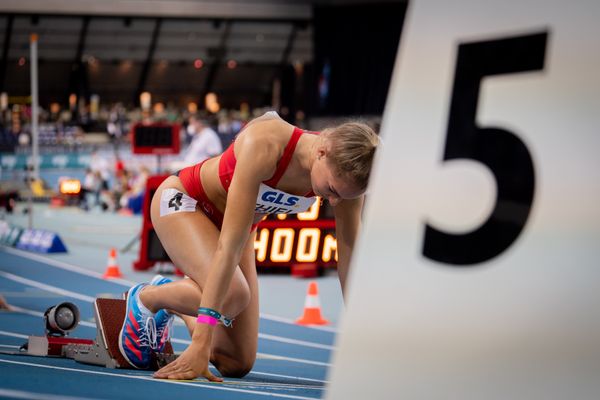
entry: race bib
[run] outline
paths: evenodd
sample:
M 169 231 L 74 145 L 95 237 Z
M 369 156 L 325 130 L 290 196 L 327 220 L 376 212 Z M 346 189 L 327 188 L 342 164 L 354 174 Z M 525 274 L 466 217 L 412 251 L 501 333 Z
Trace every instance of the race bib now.
M 288 193 L 275 189 L 265 184 L 261 184 L 259 190 L 256 202 L 255 213 L 264 214 L 295 214 L 304 212 L 308 210 L 316 200 L 316 197 L 310 197 L 310 198 L 288 194 Z
M 165 216 L 173 213 L 180 212 L 194 212 L 196 208 L 197 201 L 185 194 L 181 192 L 176 189 L 164 189 L 161 195 L 160 208 L 160 217 Z

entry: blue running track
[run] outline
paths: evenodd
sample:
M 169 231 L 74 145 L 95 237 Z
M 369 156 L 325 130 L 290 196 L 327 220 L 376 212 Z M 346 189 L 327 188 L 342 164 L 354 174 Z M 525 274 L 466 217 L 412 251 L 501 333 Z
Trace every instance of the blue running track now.
M 81 311 L 81 322 L 75 331 L 71 333 L 72 337 L 95 339 L 96 333 L 92 304 L 96 297 L 117 297 L 134 283 L 123 280 L 103 280 L 100 274 L 44 257 L 0 246 L 0 292 L 13 307 L 13 311 L 0 311 L 0 398 L 31 399 L 167 399 L 178 398 L 211 399 L 260 399 L 269 398 L 318 399 L 324 397 L 327 373 L 331 360 L 335 334 L 332 329 L 303 327 L 269 316 L 261 316 L 257 362 L 252 372 L 242 379 L 227 379 L 222 383 L 211 383 L 203 379 L 184 381 L 153 380 L 150 371 L 111 369 L 79 363 L 74 360 L 54 357 L 37 357 L 18 354 L 20 346 L 26 342 L 29 335 L 44 335 L 43 313 L 49 307 L 64 301 L 74 302 Z M 175 323 L 172 343 L 176 352 L 182 352 L 189 342 L 189 336 L 183 323 Z

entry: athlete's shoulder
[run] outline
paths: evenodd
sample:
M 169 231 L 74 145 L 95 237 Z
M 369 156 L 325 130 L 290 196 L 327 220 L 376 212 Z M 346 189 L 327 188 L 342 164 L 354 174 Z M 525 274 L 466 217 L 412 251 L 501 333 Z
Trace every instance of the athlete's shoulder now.
M 273 146 L 277 147 L 286 142 L 294 128 L 293 126 L 278 116 L 276 112 L 272 111 L 265 114 L 264 115 L 253 120 L 245 127 L 239 138 L 245 142 L 254 144 L 263 145 L 269 147 Z

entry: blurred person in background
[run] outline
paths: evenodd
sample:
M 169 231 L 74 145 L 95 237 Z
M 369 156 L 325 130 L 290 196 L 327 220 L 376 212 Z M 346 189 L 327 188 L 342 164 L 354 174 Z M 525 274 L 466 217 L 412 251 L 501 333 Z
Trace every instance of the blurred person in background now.
M 97 148 L 91 151 L 89 167 L 92 172 L 96 173 L 98 178 L 100 181 L 100 191 L 104 191 L 109 189 L 110 172 L 109 168 L 109 164 L 106 158 L 98 153 Z
M 113 141 L 120 141 L 122 137 L 126 136 L 128 129 L 128 122 L 125 109 L 121 103 L 116 103 L 111 110 L 108 117 L 107 126 L 107 131 Z
M 119 200 L 119 204 L 121 208 L 128 208 L 135 214 L 139 214 L 142 208 L 143 198 L 145 193 L 147 180 L 150 175 L 150 169 L 143 165 L 139 167 L 139 172 L 130 180 L 129 189 L 122 194 Z
M 130 190 L 130 179 L 128 170 L 124 168 L 120 168 L 115 170 L 115 174 L 111 188 L 108 192 L 104 199 L 106 203 L 108 210 L 113 211 L 117 211 L 121 209 L 121 200 L 122 196 Z
M 88 167 L 86 170 L 84 178 L 81 186 L 81 190 L 79 196 L 79 203 L 80 207 L 87 211 L 88 210 L 99 203 L 100 189 L 100 182 L 96 174 Z M 93 195 L 94 200 L 94 204 L 90 205 L 89 196 Z
M 175 161 L 171 163 L 170 168 L 173 171 L 198 163 L 222 153 L 223 147 L 220 139 L 217 133 L 209 126 L 208 121 L 195 115 L 190 116 L 187 128 L 187 133 L 192 136 L 191 142 L 184 154 L 182 161 Z
M 235 137 L 240 131 L 242 127 L 242 123 L 234 117 L 232 117 L 232 113 L 224 111 L 219 119 L 218 128 L 218 133 L 222 143 L 225 148 L 233 141 Z

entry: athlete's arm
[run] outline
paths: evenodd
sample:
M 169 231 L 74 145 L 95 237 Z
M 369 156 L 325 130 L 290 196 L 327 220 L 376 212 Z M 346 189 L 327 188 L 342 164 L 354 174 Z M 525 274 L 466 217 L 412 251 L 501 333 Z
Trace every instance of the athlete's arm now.
M 267 179 L 274 173 L 279 155 L 279 146 L 271 140 L 268 131 L 270 127 L 256 124 L 237 139 L 241 140 L 236 145 L 236 170 L 229 189 L 223 224 L 216 251 L 213 257 L 206 282 L 204 286 L 200 306 L 222 312 L 222 305 L 236 267 L 239 262 L 244 246 L 249 238 L 259 186 L 262 181 Z M 223 379 L 215 377 L 208 368 L 214 327 L 207 324 L 197 324 L 194 329 L 190 346 L 174 361 L 155 373 L 154 377 L 174 379 L 193 379 L 202 375 L 211 381 L 219 381 Z M 225 315 L 232 318 L 236 315 Z
M 222 228 L 217 247 L 202 295 L 202 307 L 206 307 L 221 311 L 225 294 L 228 289 L 235 269 L 241 257 L 244 246 L 248 239 L 254 218 L 254 213 L 259 187 L 261 182 L 270 178 L 275 170 L 279 153 L 277 146 L 265 139 L 263 132 L 255 133 L 253 129 L 269 129 L 262 125 L 258 124 L 247 128 L 242 141 L 238 144 L 236 156 L 237 161 L 234 175 L 229 190 Z
M 364 200 L 364 195 L 354 199 L 346 199 L 341 201 L 333 208 L 336 224 L 336 233 L 338 260 L 337 268 L 343 295 L 346 296 L 346 282 L 353 250 L 358 234 L 361 222 L 361 213 Z

